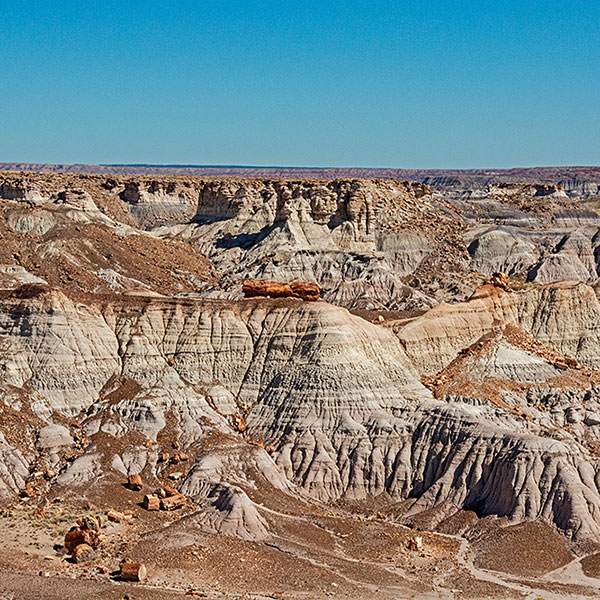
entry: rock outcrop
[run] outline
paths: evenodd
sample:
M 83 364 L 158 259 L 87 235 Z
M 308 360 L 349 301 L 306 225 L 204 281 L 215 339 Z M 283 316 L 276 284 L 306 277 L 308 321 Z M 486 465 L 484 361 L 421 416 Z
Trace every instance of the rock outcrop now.
M 465 300 L 492 272 L 501 271 L 518 280 L 543 284 L 572 278 L 592 284 L 598 280 L 600 217 L 584 196 L 571 196 L 555 182 L 520 182 L 511 178 L 504 181 L 489 177 L 476 185 L 468 178 L 425 178 L 436 186 L 397 180 L 348 179 L 266 179 L 158 177 L 10 174 L 0 176 L 0 198 L 9 230 L 41 257 L 59 259 L 67 272 L 74 264 L 88 276 L 77 284 L 78 290 L 93 291 L 172 293 L 177 286 L 180 293 L 226 298 L 242 298 L 242 282 L 247 279 L 278 281 L 300 280 L 320 285 L 325 300 L 354 309 L 414 310 L 449 300 Z M 130 269 L 124 257 L 103 248 L 96 256 L 88 249 L 97 245 L 90 237 L 109 240 L 113 246 L 134 246 L 140 236 L 153 253 Z M 13 251 L 0 259 L 7 266 L 21 266 L 32 275 L 47 279 L 29 256 L 12 257 Z M 180 264 L 157 278 L 151 277 L 151 271 L 170 251 Z M 79 242 L 73 249 L 73 227 L 80 227 Z M 206 276 L 213 267 L 204 257 L 213 262 L 217 277 Z M 60 283 L 75 287 L 66 276 Z M 201 268 L 192 268 L 194 259 Z

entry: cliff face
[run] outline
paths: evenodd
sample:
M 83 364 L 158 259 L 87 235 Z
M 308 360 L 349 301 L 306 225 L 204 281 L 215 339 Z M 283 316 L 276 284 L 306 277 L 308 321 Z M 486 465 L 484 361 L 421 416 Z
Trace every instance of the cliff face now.
M 239 297 L 241 278 L 280 280 L 298 279 L 319 283 L 326 299 L 348 306 L 385 306 L 399 308 L 424 296 L 403 281 L 406 276 L 413 273 L 426 256 L 435 255 L 434 261 L 454 260 L 456 255 L 466 254 L 455 223 L 434 210 L 427 187 L 399 182 L 335 181 L 328 182 L 290 182 L 286 181 L 220 182 L 207 186 L 200 194 L 197 214 L 194 223 L 158 228 L 155 234 L 168 239 L 185 239 L 213 261 L 225 275 L 222 283 L 226 297 Z
M 562 282 L 556 284 L 532 288 L 525 293 L 519 294 L 502 291 L 490 285 L 482 286 L 467 303 L 441 304 L 405 325 L 393 326 L 403 346 L 412 360 L 422 373 L 433 373 L 445 367 L 456 355 L 460 349 L 467 347 L 502 324 L 515 324 L 533 335 L 542 342 L 549 344 L 566 354 L 577 355 L 581 362 L 592 368 L 599 368 L 600 345 L 598 321 L 600 314 L 600 305 L 596 294 L 590 286 L 574 282 Z
M 170 239 L 184 238 L 212 260 L 225 275 L 223 283 L 227 296 L 239 295 L 239 279 L 246 276 L 276 280 L 295 278 L 317 282 L 323 287 L 326 299 L 353 308 L 408 309 L 450 299 L 466 299 L 481 280 L 480 274 L 489 275 L 498 269 L 527 281 L 543 284 L 570 278 L 592 283 L 598 279 L 598 235 L 600 219 L 591 204 L 572 200 L 560 185 L 547 183 L 491 183 L 481 188 L 439 186 L 434 189 L 422 184 L 379 180 L 297 180 L 218 180 L 189 183 L 171 184 L 174 201 L 164 208 L 164 182 L 128 182 L 125 186 L 143 188 L 144 209 L 137 200 L 133 214 L 153 214 L 156 223 L 167 220 L 170 224 L 155 230 L 157 235 Z M 188 212 L 197 199 L 195 218 L 191 224 L 182 224 L 176 210 L 184 197 Z
M 59 182 L 51 179 L 23 178 L 7 175 L 1 185 L 0 216 L 0 278 L 3 287 L 14 287 L 24 283 L 43 282 L 79 293 L 187 293 L 198 292 L 217 280 L 212 263 L 197 253 L 185 242 L 162 240 L 133 226 L 134 220 L 122 202 L 104 189 L 105 181 L 89 180 Z
M 98 174 L 107 177 L 123 175 L 150 175 L 162 177 L 174 176 L 199 177 L 295 179 L 391 179 L 416 181 L 439 188 L 482 189 L 489 184 L 526 184 L 561 186 L 571 196 L 597 196 L 600 190 L 600 167 L 546 167 L 499 169 L 470 169 L 462 170 L 438 169 L 342 168 L 308 168 L 211 166 L 125 165 L 82 165 L 13 163 L 0 163 L 0 170 L 58 174 L 64 178 L 74 174 Z

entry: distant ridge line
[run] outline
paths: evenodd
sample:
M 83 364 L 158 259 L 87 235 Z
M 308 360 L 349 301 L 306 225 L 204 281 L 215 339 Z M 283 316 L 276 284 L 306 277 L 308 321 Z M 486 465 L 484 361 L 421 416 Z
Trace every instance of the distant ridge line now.
M 141 163 L 128 164 L 124 163 L 92 164 L 60 164 L 5 162 L 0 164 L 0 170 L 48 173 L 61 173 L 134 176 L 134 175 L 161 176 L 189 176 L 288 179 L 402 179 L 426 183 L 438 187 L 469 185 L 481 186 L 490 183 L 551 183 L 558 184 L 565 181 L 580 181 L 600 184 L 600 166 L 517 167 L 508 169 L 409 169 L 353 167 L 294 167 L 227 165 L 157 165 Z
M 269 165 L 265 166 L 249 165 L 207 165 L 185 164 L 163 164 L 141 163 L 101 163 L 97 166 L 106 167 L 124 167 L 147 168 L 167 168 L 171 169 L 175 168 L 196 169 L 258 169 L 295 170 L 316 170 L 339 169 L 354 169 L 385 170 L 389 168 L 381 167 L 368 168 L 366 167 L 323 167 L 313 166 L 309 167 Z

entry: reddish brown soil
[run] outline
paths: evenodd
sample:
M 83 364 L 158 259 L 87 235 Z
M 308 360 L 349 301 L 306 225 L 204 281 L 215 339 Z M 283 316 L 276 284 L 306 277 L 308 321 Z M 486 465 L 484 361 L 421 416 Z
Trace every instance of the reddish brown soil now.
M 570 562 L 574 557 L 565 539 L 548 525 L 540 522 L 529 522 L 496 529 L 473 543 L 473 547 L 476 557 L 474 563 L 477 567 L 528 577 L 537 577 L 554 570 Z
M 77 224 L 58 218 L 58 224 L 42 236 L 36 233 L 15 231 L 9 227 L 6 220 L 8 213 L 22 215 L 41 216 L 51 211 L 38 207 L 23 208 L 22 203 L 2 201 L 0 205 L 0 265 L 19 265 L 54 286 L 60 287 L 67 293 L 113 293 L 107 282 L 95 275 L 94 271 L 113 268 L 119 264 L 121 275 L 140 281 L 154 291 L 167 295 L 183 292 L 197 292 L 209 284 L 215 284 L 217 280 L 213 265 L 210 261 L 199 254 L 187 242 L 158 239 L 144 234 L 120 235 L 106 225 L 94 224 Z M 52 260 L 44 260 L 39 257 L 51 248 L 56 249 Z

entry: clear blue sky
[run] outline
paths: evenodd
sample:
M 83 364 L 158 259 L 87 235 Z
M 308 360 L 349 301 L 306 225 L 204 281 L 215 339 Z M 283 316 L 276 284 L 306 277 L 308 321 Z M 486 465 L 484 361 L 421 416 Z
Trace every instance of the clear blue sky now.
M 599 0 L 381 1 L 216 1 L 8 1 L 0 0 L 0 65 L 0 161 L 83 163 L 157 163 L 450 168 L 600 164 L 600 4 Z

